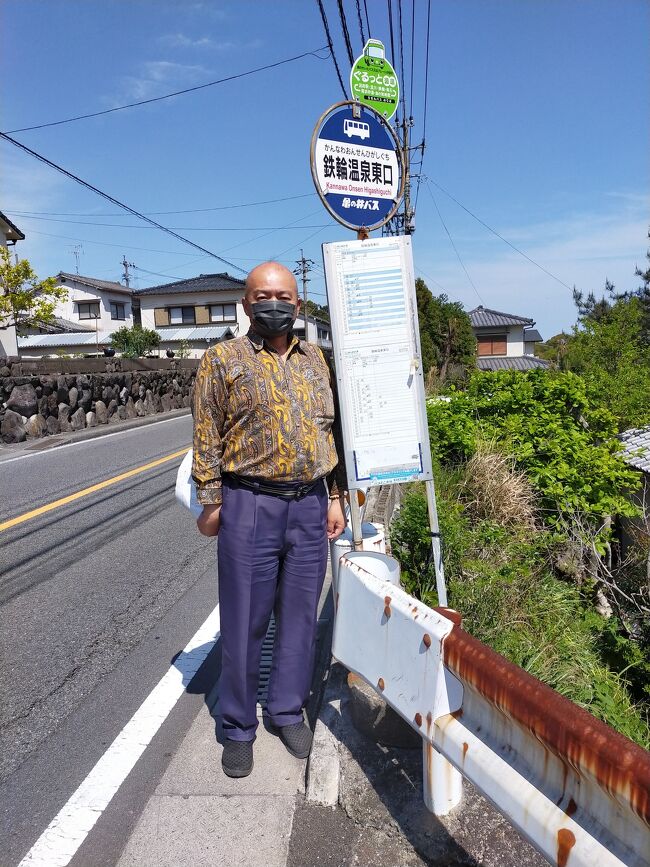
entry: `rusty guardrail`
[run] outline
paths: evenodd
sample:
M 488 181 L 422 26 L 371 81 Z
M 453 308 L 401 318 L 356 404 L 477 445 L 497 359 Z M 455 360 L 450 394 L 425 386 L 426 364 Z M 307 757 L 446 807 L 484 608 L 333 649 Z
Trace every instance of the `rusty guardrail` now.
M 424 796 L 427 807 L 440 816 L 461 802 L 461 773 L 553 864 L 565 867 L 648 867 L 650 852 L 650 754 L 464 632 L 458 615 L 448 609 L 430 609 L 398 587 L 399 565 L 391 558 L 377 553 L 346 553 L 339 562 L 333 654 L 344 665 L 364 678 L 423 738 Z

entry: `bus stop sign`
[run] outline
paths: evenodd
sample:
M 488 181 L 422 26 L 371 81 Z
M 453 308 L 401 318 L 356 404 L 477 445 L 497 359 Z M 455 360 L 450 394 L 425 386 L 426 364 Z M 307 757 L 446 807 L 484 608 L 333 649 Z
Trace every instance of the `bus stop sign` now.
M 351 229 L 377 229 L 388 221 L 396 211 L 403 193 L 402 161 L 398 142 L 391 128 L 382 115 L 370 107 L 347 101 L 332 106 L 317 122 L 311 141 L 311 172 L 316 189 L 326 208 L 338 222 Z
M 378 40 L 369 39 L 365 44 L 363 53 L 355 62 L 350 74 L 350 88 L 352 98 L 374 108 L 388 120 L 395 114 L 399 100 L 399 85 L 397 76 L 393 68 L 385 56 L 385 49 L 383 43 Z

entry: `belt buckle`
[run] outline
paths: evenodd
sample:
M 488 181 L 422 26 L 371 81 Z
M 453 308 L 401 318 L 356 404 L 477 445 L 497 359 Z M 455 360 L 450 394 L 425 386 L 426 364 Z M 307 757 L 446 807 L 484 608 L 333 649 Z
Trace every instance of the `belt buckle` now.
M 300 500 L 306 496 L 310 489 L 309 485 L 301 485 L 297 490 L 295 494 L 295 499 Z

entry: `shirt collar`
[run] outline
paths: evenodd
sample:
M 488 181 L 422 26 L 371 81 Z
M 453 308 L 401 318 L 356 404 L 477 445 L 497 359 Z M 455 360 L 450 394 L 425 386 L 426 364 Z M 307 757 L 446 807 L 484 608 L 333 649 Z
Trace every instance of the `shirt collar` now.
M 269 347 L 268 347 L 265 339 L 251 328 L 247 333 L 247 335 L 255 351 L 258 352 L 266 346 L 271 351 L 276 351 Z M 289 346 L 287 354 L 288 356 L 296 348 L 304 354 L 304 345 L 303 341 L 296 337 L 291 330 L 289 333 Z

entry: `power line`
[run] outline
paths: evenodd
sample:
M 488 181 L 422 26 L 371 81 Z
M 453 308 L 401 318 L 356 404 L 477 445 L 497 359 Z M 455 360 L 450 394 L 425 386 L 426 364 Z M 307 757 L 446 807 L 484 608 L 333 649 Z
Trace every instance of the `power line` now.
M 147 216 L 172 215 L 195 213 L 202 213 L 243 208 L 287 201 L 305 198 L 313 198 L 317 193 L 309 193 L 261 201 L 212 207 L 211 208 L 189 209 L 174 211 L 144 212 Z M 6 209 L 13 214 L 24 216 L 65 216 L 88 217 L 102 217 L 122 216 L 121 212 L 97 213 L 48 212 L 36 211 L 25 211 L 14 209 L 10 207 Z
M 405 121 L 407 112 L 406 111 L 406 97 L 404 60 L 403 37 L 402 4 L 402 0 L 398 0 L 399 39 L 400 49 L 400 65 L 402 94 L 402 104 L 403 120 Z
M 434 180 L 429 178 L 426 180 L 433 184 L 484 227 L 527 260 L 564 287 L 572 291 L 574 287 L 567 284 L 551 272 L 509 241 L 498 232 L 492 228 Z
M 118 243 L 101 242 L 84 238 L 79 238 L 44 232 L 36 230 L 30 229 L 29 234 L 30 236 L 34 234 L 40 235 L 48 237 L 67 240 L 125 249 L 159 253 L 182 256 L 191 256 L 194 254 L 175 251 L 163 250 L 149 248 L 145 248 Z
M 429 184 L 426 184 L 439 217 L 445 231 L 448 237 L 456 255 L 466 275 L 468 280 L 482 304 L 484 303 L 482 298 L 467 270 L 444 220 L 441 213 L 432 190 Z
M 0 132 L 0 137 L 47 165 L 117 206 L 181 241 L 239 271 L 244 272 L 240 267 L 190 240 L 139 212 L 62 167 L 4 133 Z
M 361 36 L 362 44 L 362 49 L 364 45 L 365 47 L 366 39 L 364 32 L 364 28 L 360 4 L 360 0 L 356 0 L 356 6 L 358 18 L 359 27 Z
M 320 60 L 326 60 L 327 58 L 319 57 L 316 52 L 326 50 L 328 46 L 324 46 L 314 51 L 311 51 L 241 73 L 155 97 L 123 105 L 108 109 L 75 116 L 55 121 L 7 131 L 7 134 L 12 134 L 65 124 L 108 114 L 143 105 L 153 103 L 210 87 L 230 81 L 235 80 L 277 67 L 309 56 L 313 56 Z
M 117 228 L 128 228 L 145 229 L 152 228 L 155 226 L 145 226 L 138 224 L 123 224 L 89 221 L 85 220 L 81 221 L 35 216 L 27 216 L 23 215 L 21 219 L 36 220 L 67 224 L 104 227 Z M 229 226 L 225 227 L 215 227 L 173 226 L 167 228 L 180 231 L 222 231 L 226 232 L 241 231 L 275 231 L 290 228 L 290 226 L 260 227 L 233 227 Z M 313 228 L 320 227 L 324 228 L 327 224 L 315 224 L 313 225 L 306 225 L 298 228 Z M 14 217 L 18 212 L 9 211 Z M 309 215 L 305 215 L 299 219 L 303 219 Z
M 391 61 L 396 67 L 397 63 L 397 60 L 395 52 L 394 40 L 393 21 L 392 4 L 392 0 L 388 0 L 388 7 L 389 29 L 390 34 L 391 54 Z
M 424 97 L 423 126 L 423 156 L 426 137 L 427 104 L 428 96 L 429 63 L 430 28 L 431 0 L 428 0 L 427 19 L 426 48 L 426 59 L 425 74 Z
M 335 67 L 338 78 L 343 94 L 345 100 L 349 99 L 343 81 L 334 50 L 333 44 L 325 11 L 322 0 L 317 0 L 318 5 L 323 23 L 330 53 Z
M 371 38 L 371 28 L 369 20 L 367 1 L 368 0 L 363 0 L 364 4 L 364 9 L 368 34 L 368 38 Z
M 351 68 L 354 64 L 354 56 L 349 32 L 345 12 L 343 5 L 343 0 L 337 0 L 337 2 L 342 29 L 350 64 Z
M 411 55 L 410 78 L 410 84 L 409 115 L 413 115 L 413 99 L 414 77 L 414 65 L 415 43 L 415 0 L 412 0 L 411 21 Z

